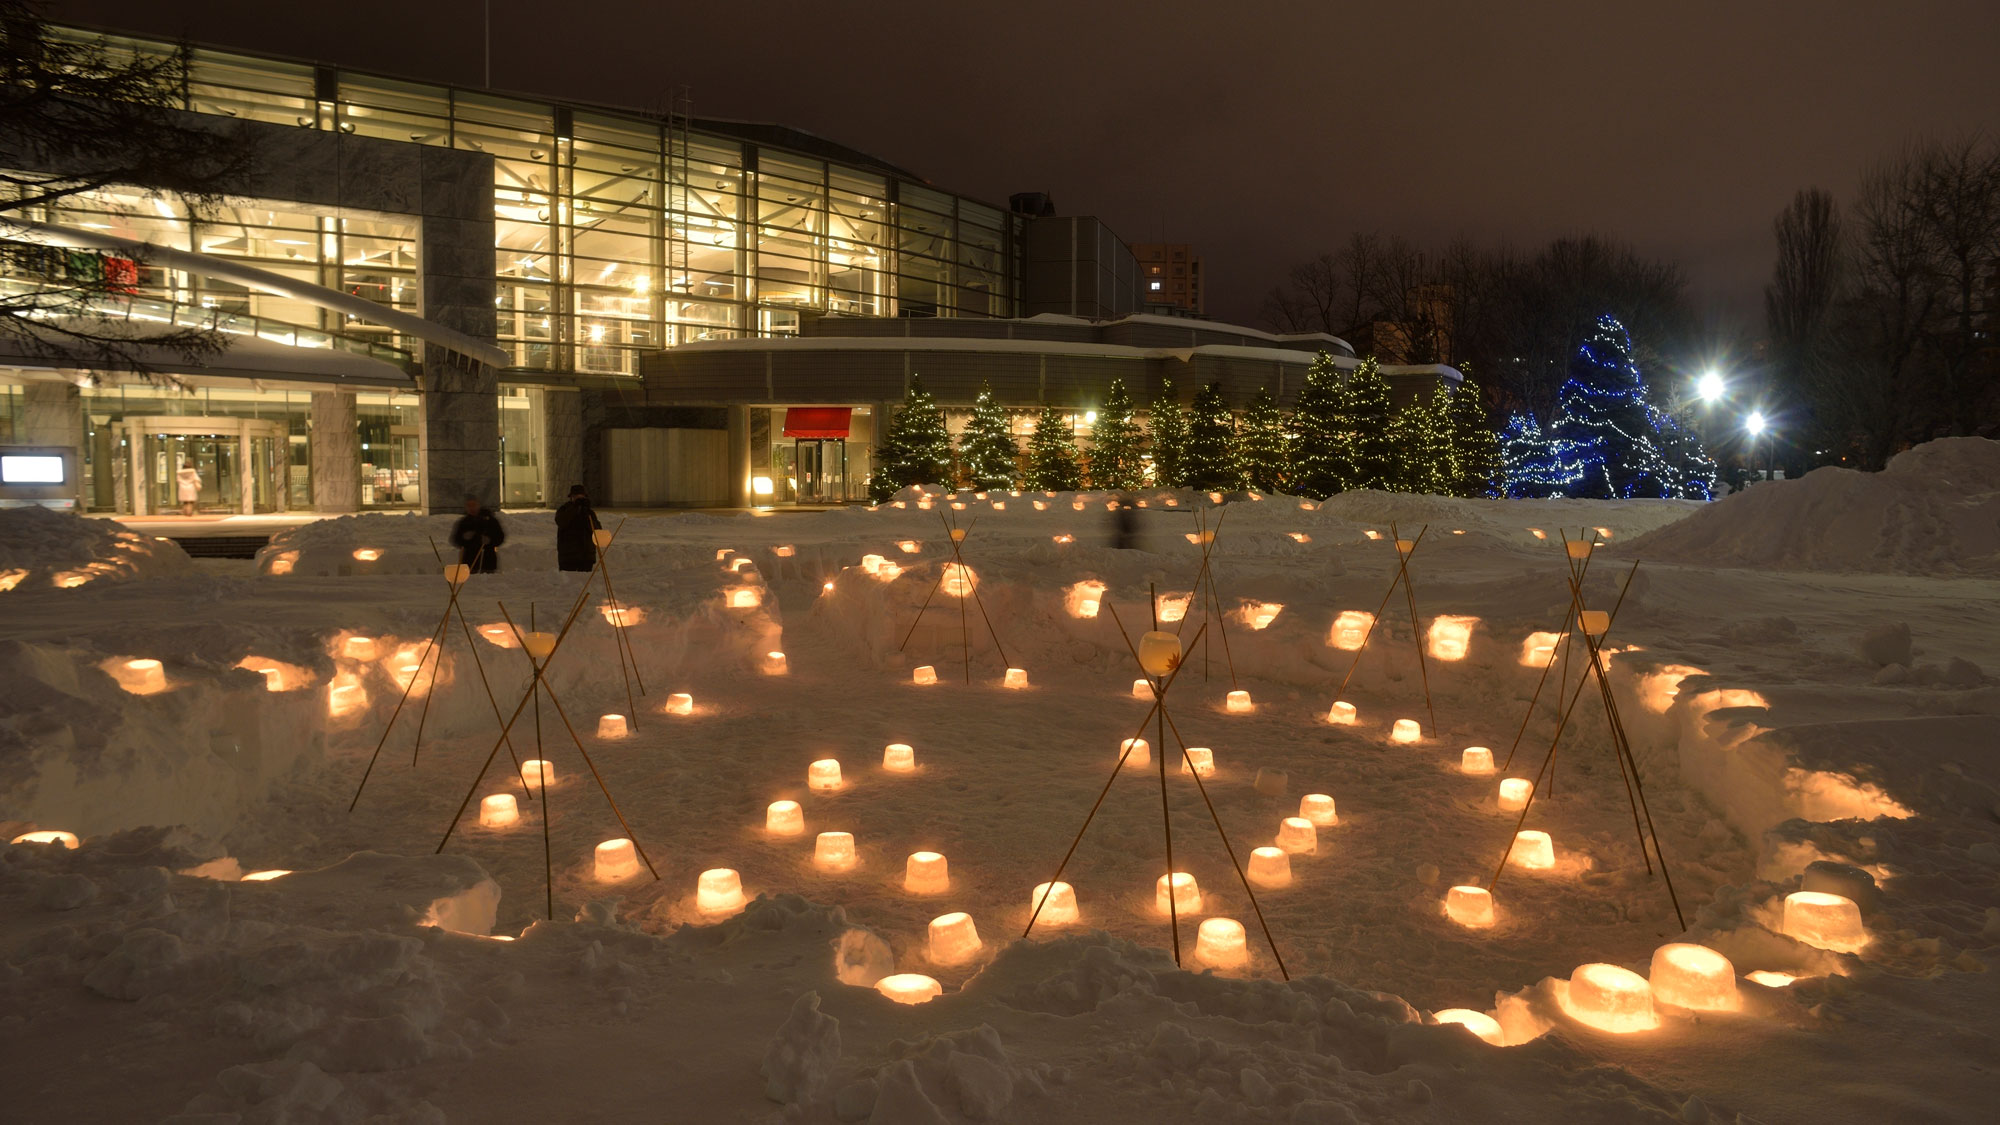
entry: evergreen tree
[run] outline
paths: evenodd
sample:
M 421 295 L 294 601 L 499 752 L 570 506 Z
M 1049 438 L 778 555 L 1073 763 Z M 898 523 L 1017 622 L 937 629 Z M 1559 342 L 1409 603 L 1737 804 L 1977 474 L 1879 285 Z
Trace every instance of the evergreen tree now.
M 912 375 L 905 400 L 895 416 L 884 427 L 876 451 L 876 469 L 870 484 L 871 496 L 880 503 L 907 485 L 944 483 L 952 462 L 952 444 L 942 413 L 932 395 L 925 390 L 919 376 Z
M 1143 468 L 1139 427 L 1133 419 L 1133 402 L 1121 379 L 1114 378 L 1092 430 L 1089 469 L 1090 485 L 1100 489 L 1123 490 L 1137 488 L 1142 484 Z
M 1512 499 L 1560 497 L 1567 478 L 1558 466 L 1553 447 L 1531 414 L 1522 413 L 1511 416 L 1500 438 L 1504 495 Z
M 1245 413 L 1242 428 L 1238 431 L 1235 458 L 1240 477 L 1247 486 L 1266 492 L 1276 492 L 1288 487 L 1291 469 L 1290 445 L 1285 422 L 1268 390 L 1260 388 Z
M 1009 488 L 1017 478 L 1019 450 L 1011 432 L 1007 413 L 997 402 L 989 386 L 983 384 L 975 400 L 972 417 L 960 439 L 960 456 L 973 486 L 980 489 Z
M 1394 488 L 1396 469 L 1389 431 L 1391 416 L 1389 388 L 1373 355 L 1363 359 L 1345 382 L 1341 399 L 1342 431 L 1336 451 L 1347 473 L 1342 487 L 1385 489 Z
M 1081 487 L 1082 476 L 1068 414 L 1046 404 L 1038 418 L 1035 431 L 1029 442 L 1026 486 L 1031 489 L 1053 491 L 1075 491 Z
M 1178 401 L 1171 379 L 1162 378 L 1159 395 L 1151 407 L 1148 423 L 1150 431 L 1155 483 L 1160 487 L 1177 488 L 1186 485 L 1182 464 L 1188 433 L 1186 413 Z
M 1291 485 L 1298 494 L 1322 500 L 1345 488 L 1350 464 L 1344 457 L 1343 374 L 1327 352 L 1321 351 L 1308 370 L 1290 422 L 1294 432 Z
M 1447 392 L 1441 390 L 1431 396 L 1419 396 L 1393 416 L 1387 431 L 1393 460 L 1388 482 L 1397 491 L 1435 495 L 1446 495 L 1452 473 L 1452 454 L 1445 415 Z
M 1197 394 L 1189 411 L 1188 436 L 1181 463 L 1187 487 L 1199 490 L 1232 490 L 1238 488 L 1240 476 L 1234 457 L 1235 420 L 1217 384 L 1210 384 Z
M 1450 393 L 1446 409 L 1452 456 L 1452 473 L 1449 490 L 1452 495 L 1477 498 L 1494 495 L 1501 481 L 1501 446 L 1485 404 L 1481 389 L 1469 375 Z
M 1678 497 L 1707 498 L 1712 494 L 1713 468 L 1697 444 L 1679 432 L 1679 427 L 1649 402 L 1643 375 L 1632 359 L 1630 337 L 1616 319 L 1605 315 L 1570 362 L 1569 376 L 1560 393 L 1558 415 L 1550 430 L 1554 451 L 1564 480 L 1563 495 L 1581 498 Z

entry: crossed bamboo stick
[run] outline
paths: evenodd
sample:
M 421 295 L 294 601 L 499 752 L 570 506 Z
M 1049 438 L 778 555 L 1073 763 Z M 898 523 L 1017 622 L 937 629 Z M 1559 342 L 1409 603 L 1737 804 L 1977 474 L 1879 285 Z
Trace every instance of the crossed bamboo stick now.
M 978 585 L 970 569 L 963 561 L 962 545 L 977 522 L 976 518 L 964 530 L 956 527 L 954 520 L 940 510 L 939 517 L 944 526 L 961 582 L 965 582 L 1005 668 L 1012 666 L 978 592 Z M 899 647 L 899 652 L 905 650 L 914 632 L 942 584 L 953 563 L 939 566 L 938 575 Z M 960 595 L 962 649 L 966 682 L 970 684 L 969 625 L 964 597 Z
M 1391 522 L 1391 540 L 1398 553 L 1397 570 L 1375 614 L 1370 621 L 1348 670 L 1336 692 L 1336 698 L 1343 698 L 1347 687 L 1358 666 L 1395 590 L 1401 585 L 1406 595 L 1422 683 L 1433 737 L 1438 733 L 1434 706 L 1428 680 L 1425 640 L 1420 624 L 1413 586 L 1408 571 L 1409 562 L 1428 532 L 1428 524 L 1423 526 L 1414 540 L 1406 541 L 1400 538 L 1396 524 Z

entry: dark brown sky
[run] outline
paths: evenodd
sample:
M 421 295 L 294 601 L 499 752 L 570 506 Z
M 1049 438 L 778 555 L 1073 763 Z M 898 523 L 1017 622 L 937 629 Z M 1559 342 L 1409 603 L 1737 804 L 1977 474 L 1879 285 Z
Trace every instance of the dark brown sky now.
M 697 114 L 784 122 L 873 153 L 962 193 L 1002 203 L 1013 190 L 1049 190 L 1064 213 L 1097 213 L 1129 240 L 1193 241 L 1209 263 L 1212 315 L 1247 320 L 1289 263 L 1367 229 L 1439 244 L 1458 233 L 1528 245 L 1565 232 L 1609 233 L 1684 265 L 1705 308 L 1754 328 L 1770 255 L 1769 220 L 1796 188 L 1817 183 L 1849 197 L 1862 169 L 1914 135 L 2000 129 L 2000 4 L 1992 0 L 1685 0 L 1672 4 L 1251 0 L 1189 2 L 820 0 L 809 4 L 636 0 L 492 0 L 494 86 L 610 105 L 661 106 L 669 86 L 691 85 Z M 482 80 L 481 0 L 54 0 L 52 16 L 473 86 Z

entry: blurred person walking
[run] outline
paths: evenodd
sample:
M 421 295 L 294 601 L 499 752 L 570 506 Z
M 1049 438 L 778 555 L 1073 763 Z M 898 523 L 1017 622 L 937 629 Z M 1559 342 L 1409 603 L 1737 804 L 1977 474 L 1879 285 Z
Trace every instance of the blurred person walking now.
M 554 517 L 556 525 L 556 543 L 559 569 L 563 571 L 589 571 L 594 569 L 597 554 L 592 534 L 602 526 L 582 484 L 571 486 L 566 502 L 557 509 Z
M 506 539 L 505 531 L 495 513 L 485 509 L 477 496 L 469 494 L 465 498 L 465 514 L 455 524 L 450 535 L 450 544 L 460 549 L 460 562 L 470 567 L 473 573 L 494 573 L 498 571 L 497 549 Z

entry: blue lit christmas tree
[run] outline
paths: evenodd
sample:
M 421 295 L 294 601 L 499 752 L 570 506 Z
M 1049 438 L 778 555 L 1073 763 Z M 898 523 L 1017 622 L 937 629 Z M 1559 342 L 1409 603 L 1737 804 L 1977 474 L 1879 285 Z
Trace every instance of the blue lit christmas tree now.
M 1505 495 L 1510 498 L 1546 498 L 1560 495 L 1568 480 L 1558 465 L 1551 442 L 1546 438 L 1532 415 L 1523 413 L 1511 416 L 1500 437 Z

